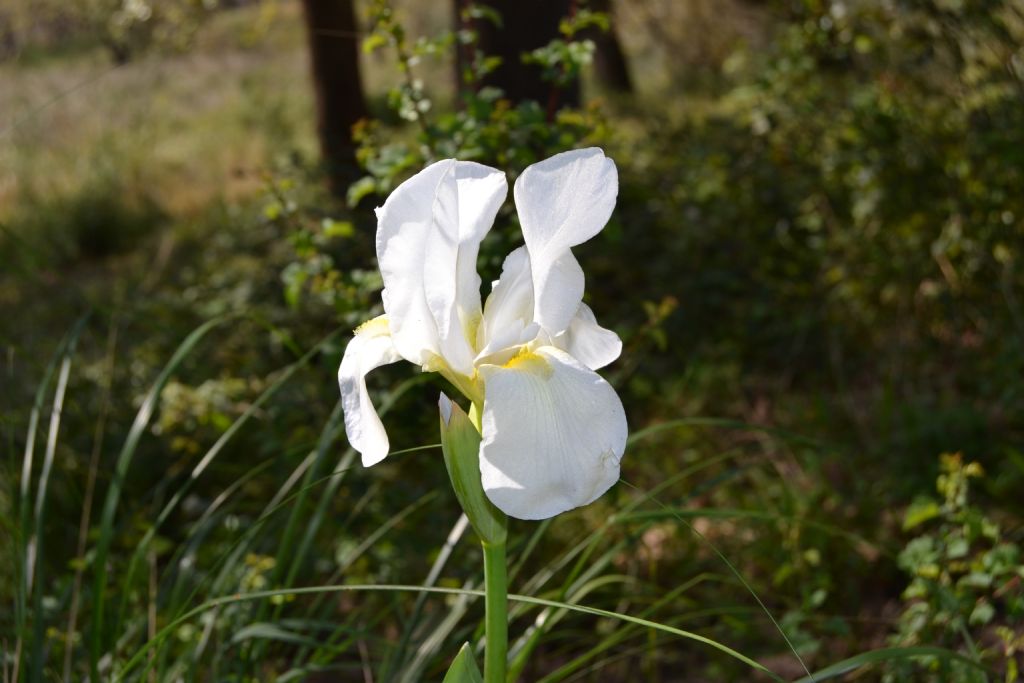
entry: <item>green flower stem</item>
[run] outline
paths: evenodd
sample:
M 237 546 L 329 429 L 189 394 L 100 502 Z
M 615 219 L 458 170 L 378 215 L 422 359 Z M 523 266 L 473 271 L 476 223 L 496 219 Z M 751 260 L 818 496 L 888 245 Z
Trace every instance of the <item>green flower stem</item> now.
M 488 500 L 482 487 L 479 464 L 482 407 L 480 402 L 474 402 L 468 414 L 442 394 L 439 403 L 442 448 L 446 466 L 457 498 L 480 540 L 483 548 L 485 584 L 485 633 L 486 645 L 484 675 L 484 683 L 505 683 L 507 667 L 508 632 L 507 613 L 508 590 L 506 546 L 508 518 Z
M 483 541 L 484 566 L 486 595 L 485 600 L 485 627 L 486 647 L 484 667 L 484 683 L 505 683 L 507 660 L 508 632 L 507 611 L 507 588 L 506 547 L 505 543 L 490 543 Z
M 505 533 L 501 533 L 496 535 L 501 541 L 481 540 L 484 559 L 485 589 L 485 630 L 486 648 L 484 666 L 484 683 L 505 683 L 507 664 L 508 632 L 507 604 L 508 584 Z M 482 407 L 479 402 L 474 402 L 470 410 L 469 417 L 477 431 L 481 432 L 481 421 Z M 495 511 L 502 522 L 500 526 L 503 532 L 508 521 L 503 516 Z

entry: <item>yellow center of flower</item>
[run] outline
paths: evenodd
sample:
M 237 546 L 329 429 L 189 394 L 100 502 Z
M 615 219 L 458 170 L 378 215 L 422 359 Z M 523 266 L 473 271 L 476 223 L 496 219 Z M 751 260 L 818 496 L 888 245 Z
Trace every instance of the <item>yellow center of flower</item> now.
M 509 369 L 517 369 L 533 373 L 546 378 L 550 376 L 553 372 L 547 360 L 542 356 L 524 346 L 510 359 L 501 367 Z

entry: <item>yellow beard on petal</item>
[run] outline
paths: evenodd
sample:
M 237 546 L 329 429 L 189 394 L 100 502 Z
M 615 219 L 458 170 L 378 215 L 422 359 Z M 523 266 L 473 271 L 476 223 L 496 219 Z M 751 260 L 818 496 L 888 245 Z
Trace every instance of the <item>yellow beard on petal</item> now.
M 553 373 L 551 366 L 544 357 L 530 350 L 526 347 L 524 347 L 505 363 L 502 367 L 509 369 L 517 369 L 535 374 L 548 379 Z
M 354 334 L 371 337 L 376 337 L 390 334 L 388 321 L 386 315 L 382 315 L 369 320 L 361 324 L 354 330 Z

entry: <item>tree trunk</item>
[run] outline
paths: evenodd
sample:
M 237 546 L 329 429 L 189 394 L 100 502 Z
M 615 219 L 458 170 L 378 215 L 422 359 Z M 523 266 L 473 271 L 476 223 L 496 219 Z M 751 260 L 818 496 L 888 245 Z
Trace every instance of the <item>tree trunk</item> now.
M 614 19 L 611 0 L 591 0 L 590 6 L 594 11 L 606 13 L 610 21 L 610 27 L 608 31 L 593 30 L 588 36 L 595 43 L 594 64 L 594 70 L 597 78 L 605 88 L 618 93 L 628 94 L 633 92 L 633 85 L 625 56 L 615 30 L 616 23 Z
M 580 106 L 580 90 L 578 80 L 567 88 L 557 89 L 553 84 L 542 80 L 542 69 L 535 65 L 527 65 L 522 62 L 522 54 L 543 46 L 560 37 L 559 22 L 570 14 L 575 3 L 571 0 L 483 0 L 479 3 L 498 11 L 503 19 L 500 27 L 485 19 L 474 20 L 473 25 L 479 36 L 478 46 L 486 55 L 500 57 L 502 61 L 500 66 L 484 78 L 480 86 L 492 86 L 500 88 L 508 99 L 515 103 L 532 100 L 551 111 L 561 106 Z M 467 57 L 459 50 L 457 65 L 460 91 L 462 87 L 461 73 Z M 468 0 L 455 0 L 457 15 Z
M 336 196 L 343 197 L 349 183 L 359 175 L 351 129 L 354 124 L 368 115 L 360 76 L 358 54 L 358 32 L 352 0 L 302 0 L 311 59 L 311 68 L 317 108 L 317 125 L 322 157 L 332 191 Z

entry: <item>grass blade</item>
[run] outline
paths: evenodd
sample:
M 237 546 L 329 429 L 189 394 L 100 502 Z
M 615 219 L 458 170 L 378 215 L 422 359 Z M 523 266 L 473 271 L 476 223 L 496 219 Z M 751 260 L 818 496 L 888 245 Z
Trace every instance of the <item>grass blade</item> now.
M 873 543 L 861 536 L 832 525 L 795 515 L 779 513 L 773 511 L 738 508 L 692 508 L 666 507 L 662 509 L 613 514 L 613 519 L 619 522 L 642 521 L 655 521 L 661 519 L 725 519 L 748 519 L 760 521 L 786 521 L 818 530 L 842 539 L 856 547 L 865 546 L 888 558 L 895 559 L 894 553 L 888 549 Z
M 67 625 L 65 633 L 65 648 L 63 668 L 63 681 L 70 681 L 74 651 L 75 633 L 85 568 L 85 558 L 95 487 L 106 427 L 110 410 L 117 342 L 117 314 L 110 317 L 107 340 L 104 376 L 105 380 L 102 392 L 100 411 L 93 436 L 93 442 L 81 515 L 75 557 L 76 563 Z
M 48 363 L 36 392 L 30 414 L 22 465 L 22 471 L 19 484 L 18 525 L 20 536 L 16 566 L 17 570 L 18 587 L 15 591 L 15 600 L 14 609 L 16 633 L 11 681 L 18 681 L 23 647 L 23 638 L 27 615 L 27 607 L 33 586 L 34 570 L 34 559 L 29 544 L 32 533 L 31 497 L 30 495 L 36 436 L 45 395 L 55 372 L 59 361 L 64 355 L 71 336 L 67 335 L 61 342 Z
M 189 334 L 176 350 L 155 381 L 140 407 L 117 460 L 113 477 L 107 491 L 99 528 L 99 534 L 93 566 L 95 570 L 92 629 L 89 654 L 90 680 L 100 681 L 99 661 L 106 644 L 104 628 L 105 597 L 107 578 L 107 561 L 113 536 L 113 527 L 124 480 L 140 440 L 156 409 L 162 391 L 170 377 L 207 334 L 217 327 L 235 318 L 235 316 L 223 316 L 208 321 Z
M 29 419 L 19 489 L 19 516 L 23 543 L 27 543 L 31 535 L 31 484 L 34 461 L 35 444 L 40 414 L 42 410 L 45 393 L 57 368 L 58 360 L 63 356 L 68 340 L 64 338 L 48 364 L 36 393 Z M 31 591 L 33 573 L 30 569 L 29 551 L 26 544 L 22 549 L 23 590 L 17 594 L 23 599 L 27 598 Z
M 273 598 L 313 594 L 322 597 L 331 593 L 350 591 L 421 592 L 449 595 L 470 595 L 483 598 L 485 592 L 481 590 L 402 585 L 378 584 L 374 585 L 350 584 L 346 585 L 332 585 L 264 591 L 229 595 L 207 601 L 164 626 L 154 639 L 136 653 L 114 677 L 113 681 L 123 681 L 126 674 L 139 665 L 151 648 L 171 635 L 179 626 L 204 613 L 222 606 L 235 603 Z M 562 608 L 586 614 L 619 620 L 667 633 L 712 647 L 781 683 L 783 679 L 760 663 L 717 641 L 686 630 L 621 613 L 580 605 L 509 593 L 509 600 L 546 607 Z
M 399 670 L 403 671 L 403 681 L 414 681 L 419 673 L 417 663 L 425 657 L 419 656 L 410 668 L 404 668 L 403 658 L 410 639 L 417 624 L 427 597 L 427 593 L 420 593 L 417 598 L 410 616 L 406 621 L 403 635 L 394 658 L 398 663 Z M 435 584 L 455 547 L 468 527 L 469 521 L 467 516 L 463 512 L 455 523 L 422 585 L 430 587 Z M 381 679 L 388 680 L 387 676 L 382 674 Z
M 43 667 L 44 624 L 42 598 L 44 588 L 43 579 L 44 568 L 43 555 L 44 522 L 49 481 L 55 456 L 63 405 L 70 373 L 71 361 L 76 349 L 78 340 L 89 314 L 80 318 L 71 332 L 62 359 L 52 406 L 45 453 L 38 483 L 34 509 L 34 529 L 28 545 L 29 557 L 27 568 L 29 590 L 35 585 L 33 600 L 33 637 L 31 661 L 30 680 L 35 683 L 42 679 Z
M 704 543 L 708 545 L 719 558 L 729 569 L 751 595 L 782 637 L 788 647 L 806 673 L 808 678 L 813 682 L 814 678 L 809 669 L 790 639 L 788 635 L 751 585 L 742 574 L 715 544 L 680 515 L 676 514 L 673 517 L 683 524 Z M 656 499 L 651 498 L 661 507 L 667 511 L 668 507 Z M 626 485 L 638 490 L 635 486 L 624 480 L 620 480 Z
M 802 444 L 819 449 L 825 449 L 828 445 L 813 438 L 786 430 L 755 424 L 733 419 L 705 417 L 692 417 L 672 420 L 652 425 L 630 434 L 627 440 L 627 446 L 631 445 L 650 436 L 664 431 L 686 427 L 704 426 L 762 432 L 769 435 L 778 437 L 785 441 Z
M 187 480 L 181 485 L 161 511 L 153 524 L 149 527 L 133 553 L 124 581 L 124 585 L 131 585 L 138 566 L 156 534 L 173 512 L 192 486 L 231 440 L 252 417 L 259 413 L 263 405 L 281 389 L 291 378 L 341 332 L 340 328 L 324 338 L 296 361 L 285 368 L 275 380 L 246 409 L 221 435 L 200 460 L 192 470 Z M 115 622 L 115 629 L 123 620 L 129 600 L 129 591 L 122 596 L 118 618 Z
M 631 624 L 627 624 L 620 629 L 603 638 L 602 641 L 584 653 L 544 677 L 537 683 L 555 683 L 574 673 L 588 662 L 610 648 L 620 644 L 638 630 L 638 626 Z M 647 618 L 663 606 L 674 603 L 685 593 L 690 589 L 707 581 L 721 580 L 719 576 L 714 574 L 705 573 L 696 576 L 666 594 L 639 614 L 640 618 Z M 724 609 L 712 610 L 717 613 Z
M 820 670 L 809 676 L 801 679 L 795 683 L 813 683 L 837 677 L 858 669 L 883 662 L 922 657 L 935 657 L 948 661 L 955 661 L 969 666 L 984 673 L 988 673 L 988 669 L 978 662 L 953 651 L 942 648 L 922 646 L 920 647 L 902 647 L 882 648 L 861 653 Z

